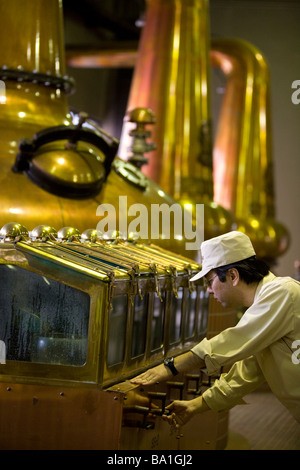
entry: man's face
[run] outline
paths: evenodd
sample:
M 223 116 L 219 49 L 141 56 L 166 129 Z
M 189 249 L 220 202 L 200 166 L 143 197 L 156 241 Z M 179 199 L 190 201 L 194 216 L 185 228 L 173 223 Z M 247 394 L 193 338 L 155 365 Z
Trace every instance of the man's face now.
M 206 280 L 207 290 L 208 293 L 213 295 L 216 300 L 221 303 L 223 307 L 235 307 L 239 305 L 239 303 L 236 295 L 237 293 L 236 289 L 235 289 L 231 278 L 228 272 L 226 275 L 226 279 L 225 282 L 220 282 L 219 278 L 215 272 L 212 269 L 205 277 Z

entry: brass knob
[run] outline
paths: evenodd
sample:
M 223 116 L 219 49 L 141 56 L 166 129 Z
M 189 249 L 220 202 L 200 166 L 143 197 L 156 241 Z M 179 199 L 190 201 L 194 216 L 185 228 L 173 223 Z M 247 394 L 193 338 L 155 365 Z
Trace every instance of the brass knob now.
M 150 124 L 154 124 L 156 121 L 155 116 L 153 112 L 150 108 L 145 108 L 139 107 L 132 110 L 128 111 L 127 115 L 128 121 L 137 123 Z
M 97 230 L 95 229 L 86 229 L 81 235 L 81 240 L 85 242 L 93 242 L 97 240 L 98 237 L 99 239 L 99 234 Z
M 50 226 L 46 225 L 40 225 L 36 227 L 31 231 L 31 238 L 34 238 L 40 240 L 54 239 L 57 238 L 57 233 L 56 229 Z
M 27 237 L 29 236 L 28 231 L 22 224 L 14 222 L 12 222 L 4 225 L 1 229 L 0 234 L 0 238 L 1 238 L 6 241 L 16 241 L 21 238 L 23 237 Z
M 74 239 L 80 239 L 80 237 L 81 235 L 79 230 L 73 227 L 62 227 L 57 233 L 57 238 L 64 241 L 70 241 Z

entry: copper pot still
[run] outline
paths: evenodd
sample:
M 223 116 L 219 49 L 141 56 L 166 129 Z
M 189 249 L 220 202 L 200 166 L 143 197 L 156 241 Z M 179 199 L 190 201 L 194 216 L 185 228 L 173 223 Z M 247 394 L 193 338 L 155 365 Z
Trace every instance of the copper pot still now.
M 1 106 L 0 121 L 1 195 L 0 226 L 12 221 L 20 223 L 30 230 L 41 224 L 49 224 L 57 229 L 68 226 L 77 228 L 80 232 L 97 226 L 99 219 L 97 212 L 99 205 L 108 204 L 116 210 L 116 228 L 119 228 L 120 196 L 126 196 L 127 209 L 140 201 L 148 211 L 148 226 L 151 226 L 150 207 L 156 204 L 204 204 L 203 237 L 210 238 L 237 227 L 249 234 L 260 256 L 273 261 L 287 250 L 289 243 L 289 233 L 274 217 L 274 196 L 266 191 L 272 181 L 269 125 L 260 133 L 255 131 L 251 135 L 260 135 L 261 164 L 257 165 L 257 143 L 248 139 L 248 150 L 238 144 L 247 137 L 238 126 L 234 126 L 238 135 L 234 142 L 235 156 L 227 152 L 217 152 L 231 127 L 220 118 L 219 132 L 213 149 L 211 133 L 209 55 L 208 2 L 203 0 L 184 2 L 164 2 L 160 0 L 148 0 L 146 21 L 139 46 L 133 81 L 128 103 L 128 110 L 138 107 L 153 110 L 156 118 L 153 137 L 156 147 L 143 171 L 118 156 L 120 151 L 117 140 L 102 132 L 81 113 L 76 126 L 68 106 L 68 94 L 73 91 L 73 80 L 66 76 L 62 2 L 58 0 L 28 2 L 25 9 L 21 0 L 13 0 L 8 3 L 0 0 L 2 27 L 0 32 L 1 50 L 0 54 Z M 224 103 L 224 114 L 236 116 L 236 109 L 227 105 L 234 82 L 238 81 L 243 101 L 251 77 L 258 78 L 252 83 L 261 82 L 266 75 L 262 91 L 253 87 L 251 94 L 254 98 L 252 109 L 240 109 L 248 126 L 259 126 L 262 109 L 255 101 L 264 102 L 265 123 L 269 124 L 269 79 L 264 61 L 260 58 L 254 68 L 251 58 L 259 55 L 242 46 L 236 54 L 236 45 L 227 44 L 214 44 L 211 56 L 221 69 L 225 62 L 240 63 L 227 78 L 227 91 Z M 187 252 L 182 227 L 176 227 L 170 218 L 170 237 L 162 235 L 154 243 L 199 261 L 197 250 Z M 226 184 L 217 184 L 227 178 L 219 172 L 225 167 L 230 174 L 241 175 L 244 167 L 247 175 Z M 148 76 L 156 76 L 156 86 L 149 85 Z M 224 206 L 226 191 L 230 191 L 231 202 Z M 243 192 L 238 205 L 232 195 Z M 164 47 L 155 47 L 157 40 Z
M 68 105 L 68 94 L 72 93 L 74 87 L 73 78 L 66 76 L 64 43 L 62 2 L 58 0 L 27 2 L 25 10 L 21 0 L 13 0 L 8 3 L 0 0 L 0 11 L 2 22 L 0 34 L 0 78 L 2 86 L 0 124 L 1 191 L 0 226 L 11 222 L 20 223 L 30 231 L 42 224 L 53 226 L 58 230 L 62 227 L 74 227 L 81 232 L 89 228 L 95 229 L 100 220 L 96 210 L 103 204 L 108 204 L 115 209 L 115 228 L 118 233 L 119 202 L 121 196 L 126 197 L 127 208 L 138 202 L 150 210 L 150 205 L 166 203 L 171 206 L 175 201 L 160 186 L 144 175 L 133 165 L 118 158 L 118 141 L 104 132 L 83 113 L 79 113 L 79 122 L 75 124 Z M 163 247 L 186 254 L 182 233 L 177 234 L 171 227 L 171 235 L 168 239 L 159 238 L 154 241 Z

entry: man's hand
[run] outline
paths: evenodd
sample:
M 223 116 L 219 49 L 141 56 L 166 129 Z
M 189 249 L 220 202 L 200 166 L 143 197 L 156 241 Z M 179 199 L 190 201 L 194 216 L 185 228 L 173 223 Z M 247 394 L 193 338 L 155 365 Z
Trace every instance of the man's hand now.
M 144 385 L 152 385 L 158 382 L 162 382 L 167 380 L 173 377 L 172 373 L 169 368 L 162 364 L 161 364 L 131 379 L 131 383 L 135 384 Z M 187 372 L 196 368 L 200 368 L 205 366 L 205 362 L 193 353 L 190 351 L 175 357 L 175 364 L 176 369 L 180 372 Z
M 163 415 L 163 419 L 171 425 L 175 425 L 177 428 L 185 424 L 192 418 L 197 414 L 201 413 L 210 409 L 201 396 L 196 398 L 196 399 L 188 400 L 189 401 L 181 400 L 176 400 L 166 407 L 166 409 L 171 411 L 171 415 Z
M 172 375 L 171 371 L 163 364 L 161 364 L 149 370 L 148 370 L 141 374 L 131 379 L 131 383 L 135 384 L 144 385 L 144 386 L 148 385 L 152 385 L 158 382 L 161 382 L 169 379 Z

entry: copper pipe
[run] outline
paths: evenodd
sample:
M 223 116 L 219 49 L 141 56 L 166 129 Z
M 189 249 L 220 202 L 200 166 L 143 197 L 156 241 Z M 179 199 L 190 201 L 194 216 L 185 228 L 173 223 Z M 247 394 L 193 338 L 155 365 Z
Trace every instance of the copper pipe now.
M 145 26 L 140 40 L 137 60 L 127 108 L 129 110 L 138 107 L 152 108 L 158 122 L 153 130 L 152 138 L 158 149 L 150 154 L 148 166 L 143 171 L 150 177 L 163 186 L 166 191 L 177 199 L 190 199 L 193 193 L 193 200 L 211 201 L 213 196 L 212 167 L 212 156 L 210 152 L 211 137 L 210 126 L 210 95 L 208 73 L 209 62 L 208 47 L 209 34 L 208 9 L 208 2 L 204 0 L 177 1 L 173 0 L 148 0 Z
M 213 39 L 211 53 L 212 64 L 222 70 L 226 79 L 225 92 L 218 121 L 214 150 L 214 197 L 216 202 L 222 202 L 227 209 L 232 210 L 238 222 L 238 228 L 250 236 L 255 246 L 258 255 L 272 261 L 285 252 L 289 245 L 289 234 L 285 227 L 275 220 L 275 198 L 273 180 L 273 171 L 270 94 L 270 77 L 268 64 L 260 51 L 254 46 L 245 41 L 237 39 Z
M 145 25 L 141 36 L 127 108 L 128 114 L 135 108 L 150 108 L 155 115 L 156 123 L 151 130 L 151 138 L 157 149 L 149 153 L 149 164 L 143 167 L 143 172 L 157 183 L 179 203 L 205 203 L 204 237 L 208 238 L 230 230 L 233 222 L 231 214 L 221 206 L 213 202 L 212 134 L 211 129 L 210 93 L 209 23 L 207 0 L 148 0 Z M 124 122 L 119 153 L 122 158 L 126 159 L 126 151 L 128 147 L 129 122 Z

